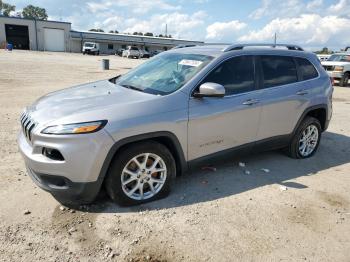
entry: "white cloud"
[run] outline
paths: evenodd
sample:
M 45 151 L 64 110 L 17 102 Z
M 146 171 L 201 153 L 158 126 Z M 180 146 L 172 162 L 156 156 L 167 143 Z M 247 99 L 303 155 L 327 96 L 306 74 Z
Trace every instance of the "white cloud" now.
M 89 11 L 95 13 L 102 11 L 113 9 L 117 10 L 119 8 L 126 8 L 134 13 L 140 14 L 144 14 L 149 12 L 153 10 L 160 10 L 171 11 L 180 10 L 181 6 L 177 5 L 173 5 L 168 3 L 163 0 L 151 0 L 153 1 L 145 0 L 112 0 L 103 2 L 97 1 L 93 2 L 89 2 L 86 4 Z
M 208 39 L 212 39 L 218 41 L 220 41 L 224 39 L 231 39 L 231 41 L 233 37 L 237 32 L 241 30 L 247 26 L 246 24 L 237 20 L 232 20 L 234 21 L 224 22 L 216 22 L 210 25 L 206 28 L 207 33 L 206 38 Z
M 129 26 L 124 30 L 127 32 L 149 32 L 160 33 L 164 34 L 165 28 L 166 23 L 168 27 L 168 33 L 175 37 L 187 38 L 191 38 L 198 39 L 198 35 L 196 35 L 193 31 L 204 24 L 203 20 L 206 16 L 206 13 L 202 11 L 199 11 L 192 14 L 186 14 L 177 12 L 173 13 L 160 14 L 154 15 L 148 20 L 129 19 L 125 23 Z
M 328 12 L 335 15 L 342 16 L 342 15 L 350 17 L 350 0 L 339 0 L 339 2 L 330 6 L 328 9 Z
M 272 18 L 281 17 L 294 17 L 302 13 L 320 13 L 323 5 L 323 0 L 313 0 L 307 3 L 302 0 L 286 0 L 282 1 L 276 0 L 262 0 L 261 7 L 253 11 L 249 16 L 249 18 L 256 19 L 260 19 L 264 17 L 274 17 Z
M 322 45 L 337 46 L 343 46 L 349 43 L 348 37 L 350 33 L 350 19 L 333 16 L 327 16 L 323 17 L 317 14 L 303 14 L 298 17 L 292 18 L 276 18 L 259 30 L 254 30 L 245 35 L 240 37 L 238 41 L 249 42 L 272 42 L 275 31 L 277 34 L 279 42 L 296 43 L 303 45 L 314 45 L 318 46 Z
M 323 4 L 323 0 L 314 0 L 310 2 L 306 5 L 306 8 L 311 11 L 316 9 L 322 6 Z

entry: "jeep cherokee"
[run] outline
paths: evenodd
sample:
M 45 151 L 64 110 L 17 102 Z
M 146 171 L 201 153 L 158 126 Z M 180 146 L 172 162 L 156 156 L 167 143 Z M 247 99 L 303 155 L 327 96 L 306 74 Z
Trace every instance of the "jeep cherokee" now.
M 227 153 L 241 149 L 274 149 L 283 148 L 293 158 L 309 158 L 315 153 L 320 143 L 321 133 L 327 129 L 332 113 L 332 96 L 333 88 L 329 77 L 314 54 L 303 51 L 300 47 L 292 45 L 212 45 L 178 48 L 165 52 L 143 63 L 124 75 L 110 79 L 77 86 L 48 94 L 25 109 L 20 119 L 22 129 L 18 137 L 18 143 L 29 173 L 35 183 L 63 203 L 85 203 L 93 201 L 103 185 L 111 199 L 122 205 L 138 204 L 163 197 L 168 194 L 174 177 L 187 169 L 190 164 L 223 152 Z

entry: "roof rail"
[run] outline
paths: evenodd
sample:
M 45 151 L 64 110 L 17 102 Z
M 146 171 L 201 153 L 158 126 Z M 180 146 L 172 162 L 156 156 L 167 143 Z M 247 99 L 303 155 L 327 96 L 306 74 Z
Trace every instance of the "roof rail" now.
M 241 50 L 245 48 L 246 47 L 269 47 L 273 48 L 280 47 L 284 47 L 288 49 L 289 50 L 300 51 L 304 51 L 300 46 L 288 44 L 233 44 L 223 49 L 224 53 L 225 52 L 236 50 Z

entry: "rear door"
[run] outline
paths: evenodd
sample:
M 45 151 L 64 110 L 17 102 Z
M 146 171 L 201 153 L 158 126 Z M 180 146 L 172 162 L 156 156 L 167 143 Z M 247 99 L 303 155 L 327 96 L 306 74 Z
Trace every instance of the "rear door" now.
M 213 70 L 201 83 L 212 82 L 220 84 L 224 86 L 226 91 L 225 97 L 221 98 L 210 97 L 200 98 L 191 97 L 189 103 L 188 148 L 188 158 L 191 160 L 227 149 L 250 143 L 255 141 L 258 128 L 261 107 L 256 99 L 256 91 L 255 70 L 255 60 L 254 56 L 237 56 L 227 60 Z
M 291 134 L 298 120 L 306 108 L 309 100 L 310 93 L 309 86 L 302 80 L 300 74 L 298 74 L 297 59 L 289 56 L 265 55 L 258 56 L 257 62 L 260 74 L 260 87 L 261 91 L 260 98 L 262 108 L 261 115 L 261 121 L 257 136 L 258 141 L 268 138 L 281 136 Z

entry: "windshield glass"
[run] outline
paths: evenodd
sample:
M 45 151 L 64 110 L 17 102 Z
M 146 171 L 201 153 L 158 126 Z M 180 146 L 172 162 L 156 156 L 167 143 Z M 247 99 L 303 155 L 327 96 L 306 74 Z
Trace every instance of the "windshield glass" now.
M 92 43 L 85 43 L 84 46 L 87 47 L 94 47 L 94 44 Z
M 173 53 L 166 53 L 155 57 L 137 67 L 121 77 L 116 82 L 116 84 L 129 88 L 134 89 L 153 94 L 165 95 L 173 92 L 179 89 L 193 77 L 197 73 L 210 62 L 214 58 L 206 55 Z
M 335 61 L 346 62 L 350 62 L 350 55 L 333 55 L 327 60 L 330 61 Z

